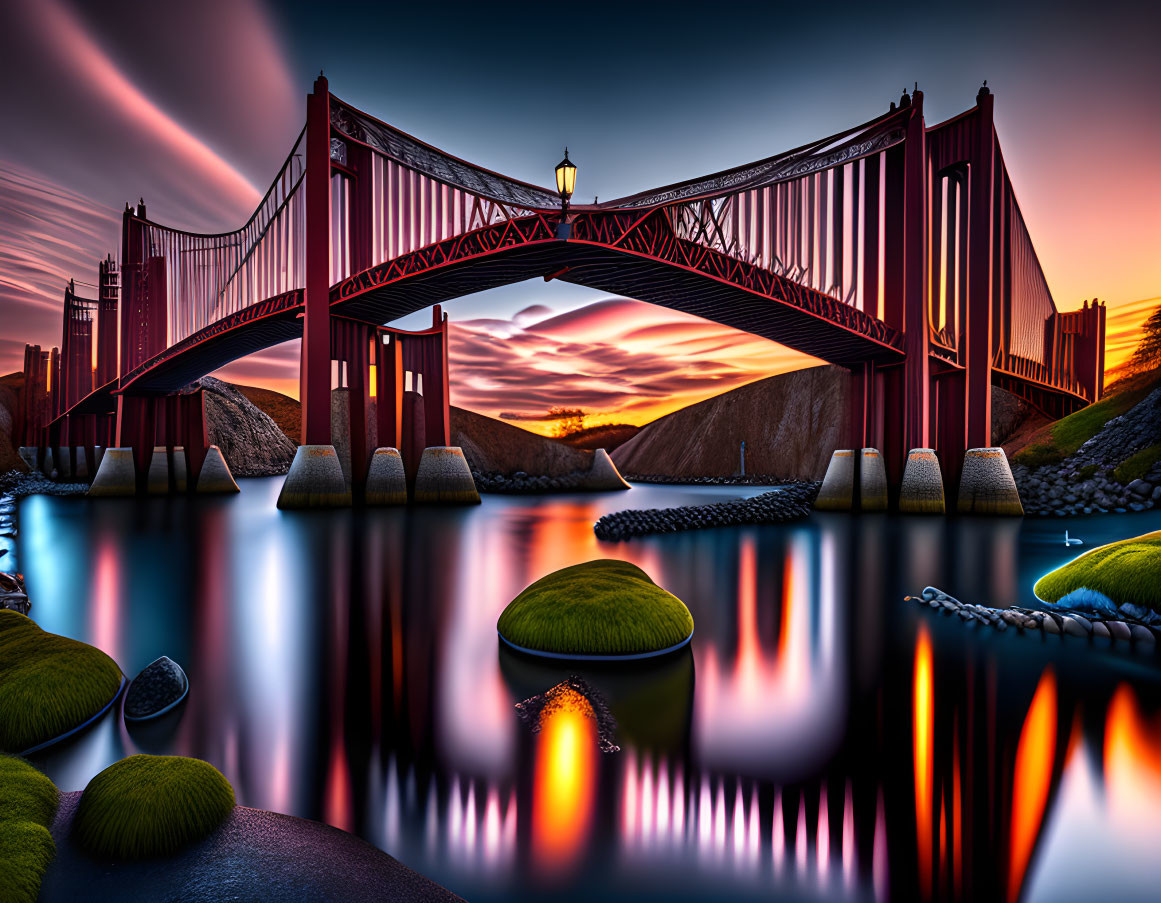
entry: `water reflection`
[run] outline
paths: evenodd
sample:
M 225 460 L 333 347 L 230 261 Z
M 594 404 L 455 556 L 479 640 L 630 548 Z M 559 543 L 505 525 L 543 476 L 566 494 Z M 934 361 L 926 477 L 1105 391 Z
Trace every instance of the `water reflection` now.
M 127 730 L 114 718 L 38 761 L 64 789 L 79 789 L 103 766 L 134 751 L 175 752 L 209 759 L 231 778 L 241 803 L 325 820 L 358 833 L 472 900 L 530 897 L 704 899 L 806 895 L 839 899 L 1059 899 L 1061 874 L 1076 869 L 1078 837 L 1098 836 L 1105 896 L 1140 900 L 1160 880 L 1152 853 L 1161 830 L 1161 691 L 1153 663 L 1077 644 L 977 631 L 898 601 L 929 583 L 976 601 L 1025 603 L 1029 580 L 1071 553 L 1036 541 L 1039 525 L 982 520 L 815 517 L 803 525 L 679 534 L 618 544 L 597 543 L 590 525 L 608 510 L 713 501 L 750 490 L 639 487 L 624 495 L 559 498 L 490 498 L 478 509 L 282 514 L 274 507 L 278 481 L 246 481 L 238 499 L 130 504 L 35 498 L 22 502 L 20 555 L 41 626 L 100 645 L 131 675 L 162 653 L 181 661 L 192 681 L 187 705 L 155 725 Z M 692 647 L 662 661 L 631 667 L 557 667 L 498 648 L 494 623 L 505 604 L 528 584 L 556 568 L 606 555 L 633 561 L 691 606 L 697 630 Z M 578 673 L 602 696 L 616 721 L 617 753 L 600 753 L 583 696 L 531 733 L 513 707 Z M 1085 542 L 1124 528 L 1125 520 L 1089 519 Z M 1139 533 L 1161 523 L 1141 516 Z

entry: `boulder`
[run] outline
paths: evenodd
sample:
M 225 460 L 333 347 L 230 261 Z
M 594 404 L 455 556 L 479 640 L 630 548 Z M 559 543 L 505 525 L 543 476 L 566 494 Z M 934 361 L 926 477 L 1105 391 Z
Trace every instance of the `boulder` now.
M 125 696 L 123 713 L 126 721 L 141 721 L 159 717 L 176 707 L 188 695 L 189 683 L 184 670 L 175 662 L 166 656 L 161 656 L 143 669 L 131 682 Z

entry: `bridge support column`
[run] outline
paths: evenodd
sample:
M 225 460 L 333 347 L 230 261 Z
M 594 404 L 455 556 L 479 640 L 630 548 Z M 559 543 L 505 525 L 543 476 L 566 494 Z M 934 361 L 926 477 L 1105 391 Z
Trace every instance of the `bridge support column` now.
M 966 377 L 964 371 L 952 371 L 940 375 L 932 380 L 937 412 L 935 423 L 936 448 L 940 455 L 944 481 L 946 498 L 956 498 L 963 464 L 963 456 L 968 447 Z
M 305 265 L 306 271 L 303 333 L 300 372 L 300 387 L 302 430 L 302 446 L 327 446 L 331 444 L 330 428 L 331 346 L 329 303 L 331 238 L 330 173 L 330 138 L 329 91 L 327 79 L 320 75 L 307 102 L 306 162 L 305 185 L 306 227 Z
M 131 455 L 138 493 L 145 493 L 148 489 L 148 478 L 156 449 L 163 449 L 167 458 L 176 455 L 181 457 L 181 470 L 188 475 L 187 484 L 192 487 L 199 477 L 208 447 L 203 390 L 166 396 L 117 395 L 116 435 L 116 451 Z M 125 466 L 119 453 L 118 474 L 123 474 Z
M 970 225 L 968 234 L 966 319 L 965 344 L 967 434 L 964 446 L 953 451 L 957 456 L 968 448 L 991 447 L 992 291 L 994 146 L 993 115 L 994 98 L 985 86 L 977 96 L 978 119 L 976 143 L 969 166 Z M 950 460 L 953 449 L 945 449 L 945 458 Z

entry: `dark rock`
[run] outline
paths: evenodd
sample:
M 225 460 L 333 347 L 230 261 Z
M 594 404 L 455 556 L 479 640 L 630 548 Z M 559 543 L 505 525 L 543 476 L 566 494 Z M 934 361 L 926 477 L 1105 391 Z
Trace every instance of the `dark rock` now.
M 183 699 L 188 690 L 188 678 L 179 665 L 166 656 L 162 656 L 143 669 L 132 681 L 126 694 L 124 706 L 124 718 L 130 721 L 143 720 L 160 716 L 171 709 Z

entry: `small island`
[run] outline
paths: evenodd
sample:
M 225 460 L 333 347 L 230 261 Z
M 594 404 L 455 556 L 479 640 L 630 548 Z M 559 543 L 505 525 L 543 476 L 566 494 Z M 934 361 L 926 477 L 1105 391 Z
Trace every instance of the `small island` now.
M 682 601 L 656 585 L 641 568 L 620 560 L 602 559 L 560 569 L 532 583 L 505 608 L 496 625 L 502 641 L 519 651 L 556 658 L 595 660 L 627 660 L 653 657 L 681 648 L 690 641 L 694 628 L 692 615 Z

